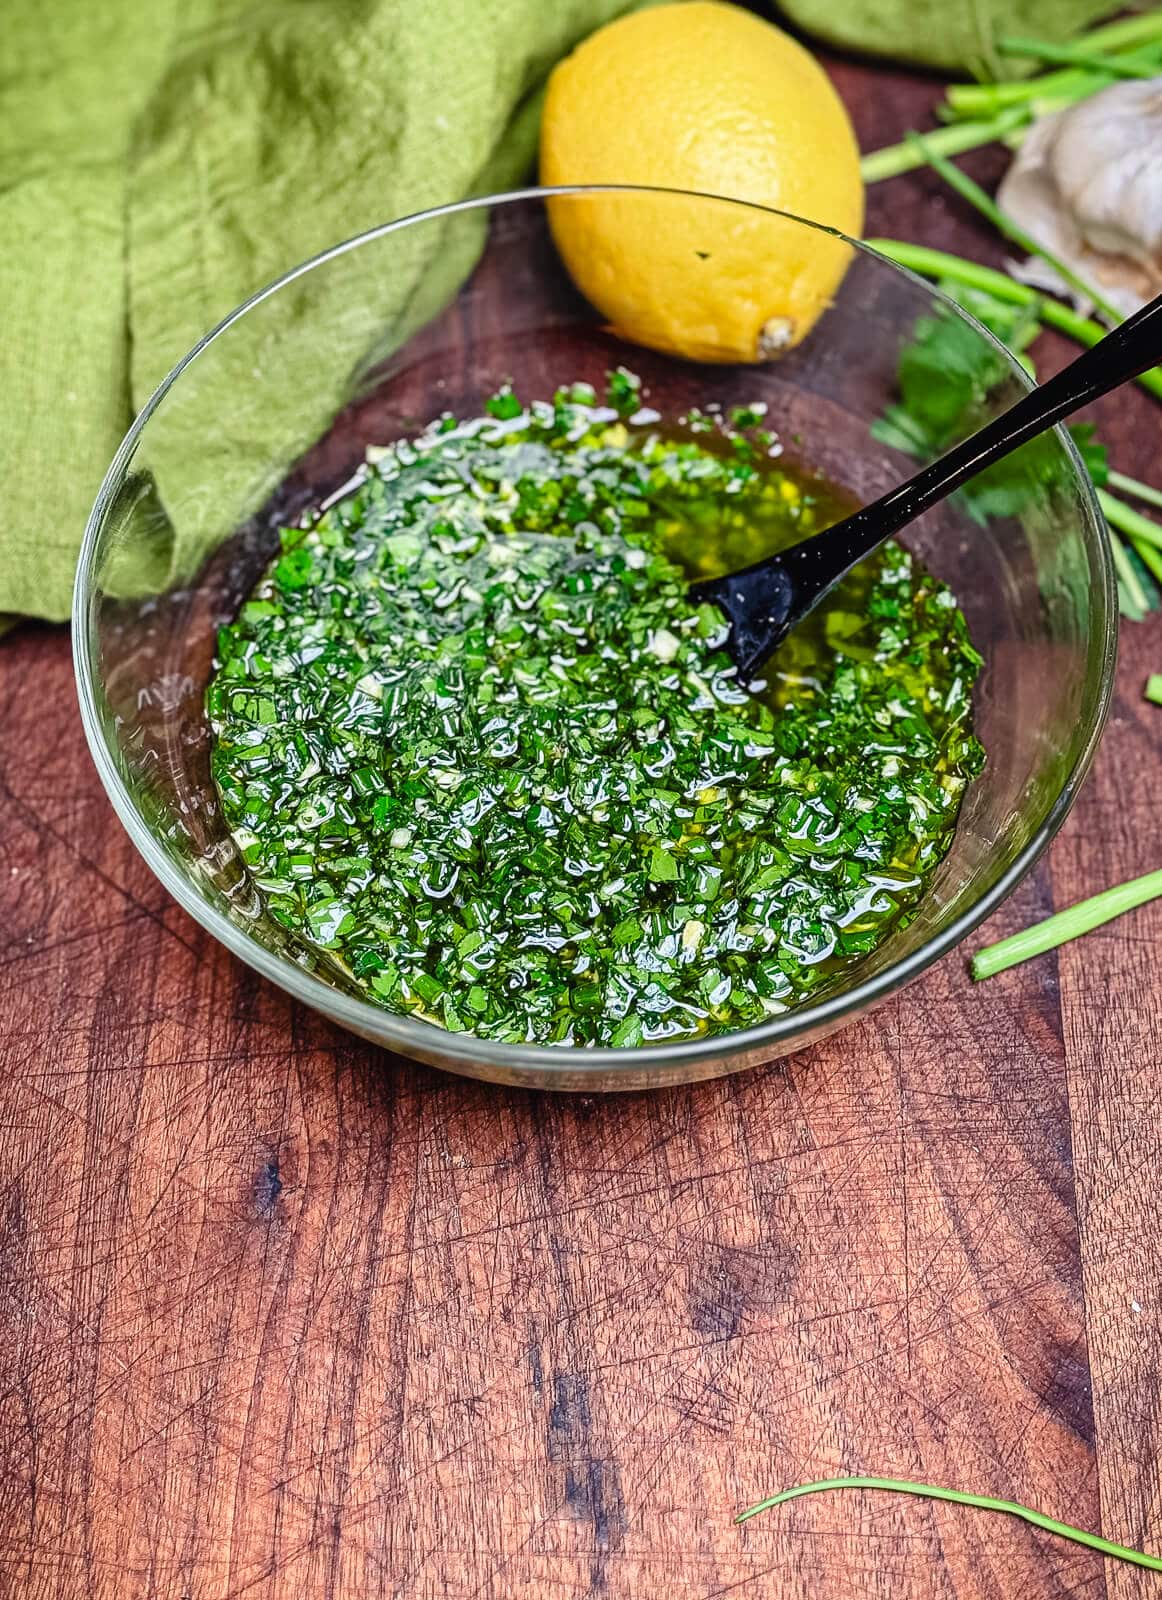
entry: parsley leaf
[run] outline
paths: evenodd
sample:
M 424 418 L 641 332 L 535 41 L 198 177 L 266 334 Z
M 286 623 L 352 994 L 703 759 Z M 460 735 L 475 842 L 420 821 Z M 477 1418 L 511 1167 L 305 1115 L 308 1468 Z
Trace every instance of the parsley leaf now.
M 870 425 L 873 438 L 920 460 L 938 456 L 985 422 L 991 398 L 1011 374 L 1002 352 L 985 343 L 973 328 L 942 306 L 917 320 L 911 341 L 901 350 L 897 371 L 898 400 Z M 1053 434 L 1040 436 L 978 475 L 958 493 L 962 504 L 977 522 L 1019 515 L 1036 497 L 1059 481 L 1063 465 Z M 1022 353 L 1040 329 L 1033 308 L 1008 304 L 980 290 L 944 281 L 940 286 L 1015 353 Z M 1106 448 L 1095 439 L 1092 424 L 1072 424 L 1067 427 L 1095 484 L 1105 484 L 1109 471 Z

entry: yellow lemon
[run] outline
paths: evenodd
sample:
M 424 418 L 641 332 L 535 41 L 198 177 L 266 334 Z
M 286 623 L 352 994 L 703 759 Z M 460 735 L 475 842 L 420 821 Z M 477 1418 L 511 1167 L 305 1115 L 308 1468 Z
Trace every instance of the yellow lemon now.
M 701 191 L 789 211 L 856 236 L 863 225 L 863 196 L 858 147 L 844 107 L 822 68 L 804 48 L 776 27 L 731 4 L 690 0 L 633 13 L 595 32 L 555 69 L 549 81 L 541 131 L 540 172 L 544 185 L 635 184 Z M 549 205 L 555 244 L 580 290 L 628 339 L 689 358 L 723 361 L 760 361 L 798 344 L 830 302 L 850 260 L 851 249 L 842 241 L 753 209 L 677 197 L 608 195 L 554 198 Z

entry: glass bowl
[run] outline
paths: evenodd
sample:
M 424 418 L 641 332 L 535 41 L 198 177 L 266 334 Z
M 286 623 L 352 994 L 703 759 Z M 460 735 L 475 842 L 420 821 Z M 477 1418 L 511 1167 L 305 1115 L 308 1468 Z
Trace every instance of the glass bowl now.
M 899 356 L 926 318 L 953 318 L 963 341 L 1001 352 L 990 334 L 937 291 L 870 250 L 798 219 L 736 202 L 666 190 L 601 188 L 513 193 L 441 208 L 371 230 L 305 263 L 242 305 L 175 366 L 139 414 L 106 476 L 86 529 L 74 596 L 74 650 L 81 709 L 92 754 L 115 808 L 152 869 L 184 908 L 242 960 L 337 1023 L 388 1049 L 470 1076 L 548 1088 L 633 1089 L 725 1074 L 801 1049 L 887 995 L 950 950 L 1007 896 L 1062 823 L 1096 748 L 1112 687 L 1117 600 L 1108 542 L 1090 483 L 1066 434 L 1058 432 L 1018 514 L 981 524 L 955 499 L 912 526 L 905 541 L 958 595 L 986 663 L 976 695 L 976 725 L 989 759 L 965 799 L 954 843 L 917 915 L 814 1003 L 733 1034 L 626 1049 L 503 1045 L 377 1009 L 267 916 L 222 820 L 209 774 L 209 733 L 202 705 L 219 626 L 232 618 L 277 546 L 278 528 L 330 498 L 360 468 L 366 448 L 410 435 L 446 409 L 472 416 L 505 379 L 527 400 L 625 364 L 643 378 L 649 404 L 668 417 L 697 406 L 766 402 L 766 422 L 810 463 L 862 501 L 878 495 L 915 466 L 868 431 L 895 396 Z M 549 209 L 610 205 L 686 248 L 704 239 L 709 270 L 716 240 L 749 234 L 766 261 L 850 247 L 851 263 L 831 306 L 799 348 L 763 366 L 683 361 L 625 342 L 575 290 L 552 248 Z M 1025 372 L 1004 355 L 998 385 L 978 402 L 982 422 L 1030 385 Z

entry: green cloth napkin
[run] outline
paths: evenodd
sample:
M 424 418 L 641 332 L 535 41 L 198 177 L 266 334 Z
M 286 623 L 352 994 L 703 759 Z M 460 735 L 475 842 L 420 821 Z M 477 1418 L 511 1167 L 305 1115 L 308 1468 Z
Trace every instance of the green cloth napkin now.
M 0 613 L 66 617 L 80 536 L 99 482 L 130 420 L 157 382 L 206 330 L 255 289 L 316 251 L 388 218 L 519 181 L 532 165 L 540 89 L 553 63 L 589 31 L 644 0 L 159 0 L 5 0 L 0 42 L 0 464 L 6 496 L 0 531 Z M 362 360 L 454 293 L 482 242 L 476 220 L 417 232 L 393 254 L 390 280 L 353 285 L 359 263 L 317 275 L 249 318 L 178 386 L 150 432 L 133 542 L 116 575 L 125 591 L 164 585 L 193 571 L 204 554 L 275 487 L 290 460 L 328 426 Z M 1095 0 L 779 0 L 784 15 L 833 43 L 956 67 L 987 62 L 998 26 L 1057 37 L 1111 8 Z
M 0 40 L 0 452 L 6 503 L 0 530 L 0 613 L 65 618 L 83 526 L 100 480 L 132 416 L 167 370 L 223 315 L 263 283 L 322 248 L 389 218 L 520 180 L 532 165 L 540 89 L 553 63 L 587 33 L 632 5 L 628 0 L 182 0 L 7 0 Z M 226 359 L 209 362 L 155 434 L 148 461 L 165 514 L 151 510 L 152 541 L 134 554 L 126 585 L 149 585 L 188 573 L 228 525 L 256 505 L 285 469 L 288 439 L 304 447 L 327 425 L 361 356 L 397 322 L 441 304 L 471 265 L 475 242 L 462 224 L 451 237 L 431 229 L 395 261 L 396 272 L 338 338 L 310 289 L 269 307 Z M 299 380 L 255 389 L 253 375 L 273 351 Z M 268 438 L 271 452 L 265 478 L 250 476 Z M 320 295 L 340 294 L 342 273 Z

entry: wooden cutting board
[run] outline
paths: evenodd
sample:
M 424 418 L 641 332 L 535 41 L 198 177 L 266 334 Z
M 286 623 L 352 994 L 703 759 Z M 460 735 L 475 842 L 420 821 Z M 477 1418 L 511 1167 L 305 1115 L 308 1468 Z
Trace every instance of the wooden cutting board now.
M 688 1090 L 599 1100 L 552 1098 L 472 1085 L 391 1058 L 321 1022 L 233 960 L 171 902 L 137 857 L 105 799 L 82 743 L 65 630 L 29 627 L 0 646 L 0 1591 L 46 1600 L 409 1597 L 768 1596 L 822 1600 L 1035 1600 L 1154 1595 L 1159 1581 L 982 1513 L 863 1495 L 805 1502 L 737 1530 L 732 1513 L 773 1489 L 819 1475 L 864 1471 L 916 1477 L 1018 1499 L 1128 1542 L 1162 1547 L 1159 1314 L 1162 1303 L 1162 905 L 976 989 L 955 955 L 873 1015 L 788 1064 Z M 1094 775 L 1051 855 L 986 929 L 997 937 L 1088 892 L 1159 865 L 1162 713 L 1140 700 L 1146 672 L 1162 669 L 1162 616 L 1125 628 L 1115 714 Z M 997 244 L 935 180 L 911 175 L 873 189 L 868 228 L 999 261 Z M 866 149 L 890 142 L 929 113 L 938 85 L 885 69 L 832 62 Z M 1108 400 L 1098 414 L 1122 469 L 1160 482 L 1158 409 L 1136 392 Z M 1001 167 L 994 150 L 965 163 L 988 182 Z

